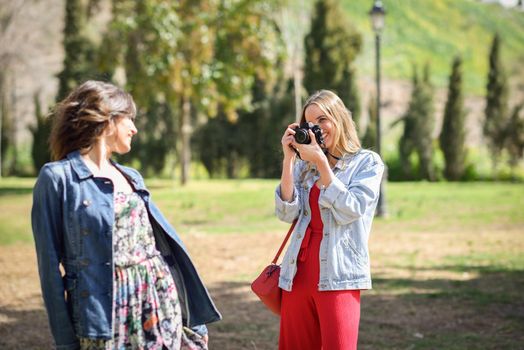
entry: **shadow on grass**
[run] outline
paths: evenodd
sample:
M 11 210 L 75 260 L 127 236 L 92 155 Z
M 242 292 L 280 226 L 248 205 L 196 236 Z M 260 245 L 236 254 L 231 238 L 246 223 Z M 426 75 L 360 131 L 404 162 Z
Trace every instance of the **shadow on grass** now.
M 474 278 L 462 280 L 434 279 L 420 280 L 400 278 L 385 278 L 377 275 L 374 281 L 374 290 L 362 293 L 362 309 L 358 349 L 521 349 L 524 339 L 524 270 L 512 271 L 480 271 Z M 209 325 L 211 350 L 277 349 L 279 319 L 266 309 L 251 292 L 249 282 L 226 281 L 211 284 L 210 292 L 223 316 L 223 320 Z M 0 306 L 0 349 L 49 349 L 51 345 L 46 316 L 43 310 L 22 311 L 7 307 Z M 454 270 L 460 266 L 442 266 L 446 270 Z
M 0 308 L 0 349 L 11 350 L 33 350 L 52 349 L 52 344 L 50 332 L 48 326 L 47 316 L 45 310 L 18 310 L 2 306 Z
M 465 276 L 463 280 L 435 279 L 418 280 L 406 278 L 382 278 L 378 276 L 374 278 L 374 291 L 363 295 L 359 348 L 364 349 L 521 349 L 524 342 L 524 271 L 483 268 L 476 270 L 462 266 L 442 266 L 435 269 L 449 271 L 466 271 L 470 274 Z
M 459 281 L 440 279 L 418 280 L 408 279 L 374 278 L 374 292 L 362 292 L 362 311 L 358 349 L 521 349 L 524 339 L 524 271 L 483 271 L 475 278 Z M 243 282 L 224 282 L 212 286 L 210 291 L 224 317 L 222 321 L 209 326 L 211 337 L 211 349 L 276 349 L 278 342 L 278 318 L 270 313 L 250 292 L 249 283 Z M 447 266 L 443 269 L 450 270 L 454 267 Z

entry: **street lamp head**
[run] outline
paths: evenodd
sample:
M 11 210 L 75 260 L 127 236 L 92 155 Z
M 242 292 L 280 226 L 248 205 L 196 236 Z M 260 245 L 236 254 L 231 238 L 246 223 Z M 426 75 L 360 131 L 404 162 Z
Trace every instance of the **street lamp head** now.
M 384 23 L 385 11 L 381 0 L 375 0 L 372 8 L 369 13 L 370 16 L 373 29 L 376 34 L 380 34 L 380 33 L 384 27 Z

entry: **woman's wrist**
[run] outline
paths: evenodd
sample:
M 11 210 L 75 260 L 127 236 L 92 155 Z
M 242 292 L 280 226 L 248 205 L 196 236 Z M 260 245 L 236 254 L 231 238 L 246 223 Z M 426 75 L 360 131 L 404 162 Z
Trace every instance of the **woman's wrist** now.
M 331 183 L 334 176 L 334 175 L 328 160 L 327 157 L 323 157 L 323 158 L 319 160 L 316 164 L 317 170 L 319 171 L 320 175 L 320 183 L 324 188 L 329 186 Z

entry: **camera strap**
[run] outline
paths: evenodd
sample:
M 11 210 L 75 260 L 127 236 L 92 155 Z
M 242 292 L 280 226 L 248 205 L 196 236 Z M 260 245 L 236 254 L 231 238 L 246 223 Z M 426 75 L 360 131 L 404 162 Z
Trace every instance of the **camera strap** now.
M 324 149 L 323 152 L 324 150 L 324 154 L 331 156 L 333 158 L 338 161 L 339 160 L 342 158 L 340 157 L 335 156 L 328 151 L 328 149 Z

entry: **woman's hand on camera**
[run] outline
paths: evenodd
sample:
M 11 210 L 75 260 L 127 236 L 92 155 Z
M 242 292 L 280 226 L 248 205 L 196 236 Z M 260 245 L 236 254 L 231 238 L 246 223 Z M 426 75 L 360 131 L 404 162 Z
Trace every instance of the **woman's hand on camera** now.
M 284 159 L 294 160 L 296 156 L 296 154 L 293 148 L 293 143 L 295 142 L 294 138 L 295 132 L 293 129 L 299 126 L 298 123 L 293 123 L 289 125 L 288 126 L 281 140 L 282 146 L 283 147 Z
M 295 148 L 299 153 L 302 160 L 310 162 L 317 164 L 325 158 L 325 155 L 318 143 L 314 134 L 311 130 L 308 130 L 311 142 L 308 144 L 299 144 L 293 139 L 291 146 Z

